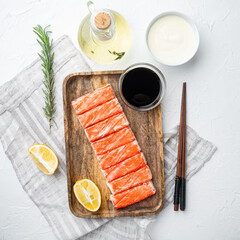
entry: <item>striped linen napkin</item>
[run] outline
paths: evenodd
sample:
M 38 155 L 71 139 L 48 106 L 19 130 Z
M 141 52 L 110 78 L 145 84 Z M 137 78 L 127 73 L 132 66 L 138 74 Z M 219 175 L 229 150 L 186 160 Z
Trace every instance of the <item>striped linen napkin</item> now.
M 5 84 L 0 89 L 0 139 L 5 153 L 11 162 L 18 178 L 23 188 L 42 213 L 58 239 L 131 239 L 142 240 L 150 239 L 145 230 L 148 224 L 156 218 L 156 216 L 144 217 L 105 219 L 83 219 L 75 217 L 70 211 L 68 206 L 67 191 L 66 164 L 65 160 L 62 97 L 62 84 L 65 77 L 72 72 L 92 71 L 80 53 L 73 45 L 68 36 L 63 36 L 53 43 L 53 49 L 55 53 L 54 65 L 54 69 L 56 84 L 56 121 L 59 127 L 53 129 L 51 134 L 49 134 L 47 121 L 42 110 L 43 105 L 42 82 L 43 78 L 39 59 L 35 61 L 20 73 L 13 79 Z M 189 180 L 212 156 L 217 148 L 211 143 L 199 137 L 194 130 L 189 127 L 187 129 L 187 179 Z M 172 132 L 164 135 L 165 184 L 166 192 L 165 206 L 172 202 L 177 152 L 177 146 L 178 132 L 176 127 Z M 59 159 L 59 167 L 53 176 L 47 176 L 40 172 L 28 156 L 28 147 L 36 143 L 43 143 L 51 147 L 56 153 Z

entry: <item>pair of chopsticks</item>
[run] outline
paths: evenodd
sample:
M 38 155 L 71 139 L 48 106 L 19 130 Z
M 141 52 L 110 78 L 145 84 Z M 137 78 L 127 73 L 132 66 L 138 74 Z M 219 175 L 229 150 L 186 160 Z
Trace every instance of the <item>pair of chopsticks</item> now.
M 185 201 L 186 185 L 185 168 L 186 148 L 186 82 L 183 83 L 182 94 L 181 112 L 180 119 L 179 134 L 178 147 L 177 166 L 175 183 L 174 202 L 174 211 L 178 211 L 179 205 L 180 202 L 180 210 L 184 211 L 185 209 Z

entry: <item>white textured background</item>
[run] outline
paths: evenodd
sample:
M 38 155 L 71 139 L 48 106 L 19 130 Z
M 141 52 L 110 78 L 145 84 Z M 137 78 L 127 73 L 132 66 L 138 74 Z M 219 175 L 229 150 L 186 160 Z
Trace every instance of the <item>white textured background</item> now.
M 158 215 L 158 220 L 150 226 L 148 230 L 153 240 L 168 240 L 172 239 L 197 240 L 204 239 L 229 240 L 236 240 L 240 239 L 240 114 L 240 1 L 236 0 L 154 0 L 145 1 L 141 0 L 97 0 L 97 5 L 115 9 L 124 15 L 131 26 L 134 37 L 131 52 L 128 57 L 121 65 L 103 66 L 89 62 L 94 70 L 123 69 L 131 64 L 142 61 L 152 63 L 161 69 L 168 81 L 168 91 L 162 105 L 163 111 L 163 125 L 165 133 L 179 122 L 180 103 L 182 82 L 187 81 L 188 106 L 188 124 L 194 128 L 201 136 L 213 142 L 219 149 L 212 159 L 187 185 L 187 208 L 185 212 L 174 212 L 170 206 Z M 37 24 L 47 25 L 51 23 L 54 40 L 64 34 L 68 34 L 78 48 L 77 33 L 80 22 L 87 13 L 87 9 L 84 0 L 0 0 L 0 85 L 9 80 L 37 57 L 36 53 L 39 49 L 31 28 Z M 199 50 L 195 58 L 189 63 L 180 67 L 165 67 L 155 62 L 148 53 L 145 42 L 145 33 L 147 25 L 155 15 L 168 10 L 180 11 L 189 15 L 194 19 L 199 29 L 201 41 Z M 37 240 L 54 240 L 55 238 L 49 226 L 39 211 L 22 189 L 8 160 L 0 146 L 0 239 L 18 240 L 22 239 Z

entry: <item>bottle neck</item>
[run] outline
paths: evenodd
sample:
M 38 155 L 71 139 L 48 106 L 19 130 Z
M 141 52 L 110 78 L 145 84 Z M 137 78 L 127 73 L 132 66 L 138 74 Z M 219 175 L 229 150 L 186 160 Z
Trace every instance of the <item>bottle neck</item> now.
M 113 38 L 114 35 L 116 30 L 116 20 L 114 15 L 110 10 L 106 9 L 102 9 L 93 12 L 90 18 L 90 24 L 92 33 L 94 37 L 98 40 L 103 41 L 107 41 Z

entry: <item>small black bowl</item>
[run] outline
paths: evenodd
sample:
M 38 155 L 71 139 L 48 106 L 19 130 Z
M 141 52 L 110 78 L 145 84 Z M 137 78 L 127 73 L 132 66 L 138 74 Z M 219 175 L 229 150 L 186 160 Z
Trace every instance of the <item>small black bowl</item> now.
M 160 70 L 154 66 L 150 64 L 146 63 L 139 63 L 132 65 L 125 70 L 121 75 L 119 81 L 119 88 L 120 96 L 124 103 L 131 108 L 138 111 L 147 111 L 152 109 L 158 106 L 161 102 L 165 94 L 166 90 L 166 81 L 164 76 Z

